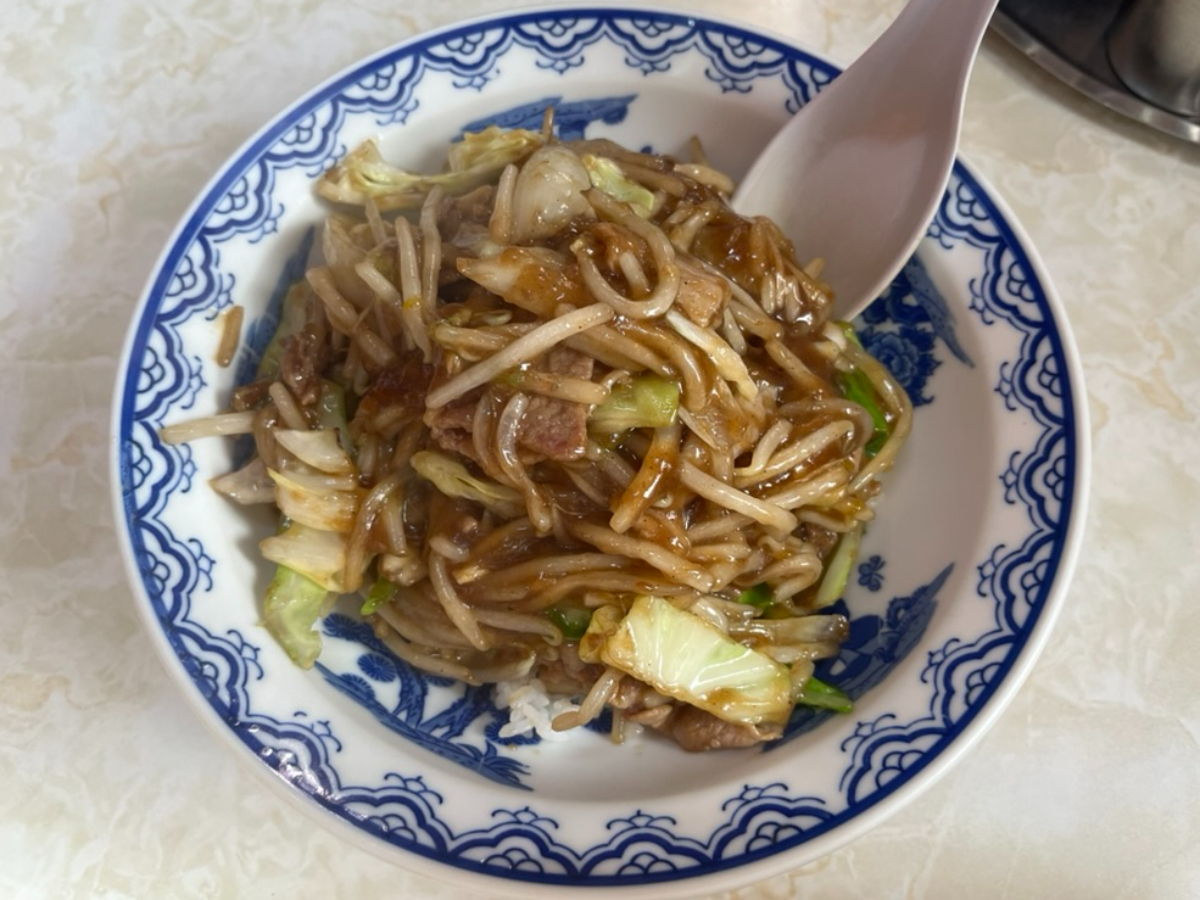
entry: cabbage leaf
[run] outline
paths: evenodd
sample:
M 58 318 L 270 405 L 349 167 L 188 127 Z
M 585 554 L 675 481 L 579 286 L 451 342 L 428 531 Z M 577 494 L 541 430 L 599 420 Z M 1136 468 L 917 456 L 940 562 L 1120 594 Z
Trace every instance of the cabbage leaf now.
M 370 198 L 381 211 L 397 209 L 417 209 L 436 185 L 451 195 L 460 195 L 482 185 L 495 181 L 508 164 L 518 162 L 546 142 L 540 133 L 522 129 L 503 130 L 493 125 L 480 132 L 464 134 L 462 141 L 453 146 L 448 156 L 449 171 L 431 175 L 410 172 L 385 161 L 374 141 L 366 141 L 321 176 L 317 186 L 318 194 L 331 201 L 363 206 Z
M 304 668 L 311 668 L 322 647 L 321 635 L 313 627 L 329 610 L 337 598 L 337 594 L 328 591 L 321 585 L 287 566 L 279 565 L 264 597 L 263 624 L 296 664 Z
M 596 611 L 580 645 L 580 657 L 586 662 L 602 662 L 647 683 L 661 693 L 694 705 L 725 721 L 743 724 L 784 724 L 793 709 L 791 676 L 787 667 L 737 642 L 712 624 L 655 596 L 640 595 L 622 619 L 615 607 L 602 607 Z

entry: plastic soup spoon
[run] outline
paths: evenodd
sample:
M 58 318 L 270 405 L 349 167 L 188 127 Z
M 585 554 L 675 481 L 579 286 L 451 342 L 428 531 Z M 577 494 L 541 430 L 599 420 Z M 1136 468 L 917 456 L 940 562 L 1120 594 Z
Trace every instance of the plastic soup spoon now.
M 733 205 L 741 214 L 774 218 L 804 258 L 821 257 L 826 261 L 822 279 L 834 286 L 836 316 L 851 320 L 883 291 L 913 253 L 934 214 L 949 177 L 956 150 L 968 78 L 984 31 L 999 0 L 910 0 L 892 25 L 860 58 L 793 116 L 758 157 L 733 197 Z

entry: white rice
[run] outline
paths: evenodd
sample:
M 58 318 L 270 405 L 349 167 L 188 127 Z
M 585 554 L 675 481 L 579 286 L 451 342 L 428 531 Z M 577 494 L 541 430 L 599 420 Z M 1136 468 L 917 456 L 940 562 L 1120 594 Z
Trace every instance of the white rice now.
M 553 698 L 546 692 L 544 684 L 537 678 L 528 675 L 521 678 L 498 683 L 494 690 L 493 698 L 497 709 L 509 709 L 509 720 L 498 732 L 500 738 L 511 738 L 535 732 L 545 740 L 560 741 L 570 738 L 569 732 L 559 732 L 554 730 L 551 724 L 555 717 L 565 712 L 578 711 L 579 705 L 565 698 Z

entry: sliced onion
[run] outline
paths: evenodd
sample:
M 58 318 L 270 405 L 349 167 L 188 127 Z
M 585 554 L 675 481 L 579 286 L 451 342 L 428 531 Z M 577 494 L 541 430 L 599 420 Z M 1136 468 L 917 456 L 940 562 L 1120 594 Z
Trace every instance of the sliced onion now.
M 255 457 L 250 463 L 238 470 L 210 480 L 210 486 L 216 491 L 242 505 L 248 505 L 274 502 L 275 496 L 274 484 L 267 473 L 267 469 L 261 458 Z
M 595 214 L 582 193 L 591 187 L 588 172 L 580 158 L 568 148 L 561 145 L 547 145 L 535 151 L 524 164 L 515 178 L 511 206 L 510 240 L 518 244 L 542 240 L 558 233 L 572 220 L 580 218 L 594 218 Z
M 294 521 L 318 529 L 348 534 L 353 528 L 361 497 L 358 491 L 311 490 L 307 486 L 283 473 L 268 469 L 268 473 L 276 485 L 276 503 L 283 514 Z
M 304 463 L 322 472 L 333 474 L 346 474 L 354 471 L 354 465 L 347 453 L 339 446 L 337 430 L 329 429 L 309 431 L 286 429 L 276 429 L 273 434 L 278 443 Z
M 287 479 L 299 487 L 310 492 L 339 491 L 360 491 L 358 480 L 355 474 L 351 473 L 338 475 L 319 472 L 298 464 L 284 469 Z
M 783 619 L 757 619 L 734 628 L 733 632 L 739 635 L 748 635 L 752 634 L 766 637 L 777 645 L 820 643 L 827 642 L 837 645 L 848 635 L 848 623 L 846 617 L 839 615 L 810 615 Z
M 165 444 L 183 444 L 202 437 L 247 434 L 253 430 L 255 411 L 248 411 L 227 413 L 194 419 L 162 427 L 159 431 L 159 437 Z
M 323 586 L 326 590 L 339 592 L 343 590 L 342 574 L 345 565 L 346 539 L 342 534 L 316 529 L 294 522 L 287 530 L 280 534 L 271 536 L 260 542 L 259 546 L 264 558 L 292 569 Z

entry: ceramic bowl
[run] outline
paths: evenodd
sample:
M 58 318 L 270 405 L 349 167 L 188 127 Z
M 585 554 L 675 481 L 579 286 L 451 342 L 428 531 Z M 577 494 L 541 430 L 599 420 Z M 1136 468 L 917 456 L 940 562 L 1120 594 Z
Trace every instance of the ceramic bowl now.
M 379 135 L 385 156 L 411 168 L 438 167 L 451 139 L 484 123 L 536 127 L 552 103 L 561 137 L 610 137 L 628 146 L 678 153 L 697 134 L 716 165 L 737 177 L 783 121 L 836 76 L 835 66 L 783 39 L 731 23 L 655 11 L 586 7 L 503 15 L 427 33 L 373 56 L 310 92 L 270 122 L 228 161 L 187 212 L 156 267 L 130 329 L 114 406 L 116 512 L 136 602 L 171 675 L 205 721 L 270 784 L 300 800 L 295 830 L 309 827 L 302 813 L 402 866 L 490 894 L 559 897 L 571 885 L 664 899 L 726 889 L 806 863 L 859 835 L 927 786 L 972 744 L 1013 696 L 1048 636 L 1078 548 L 1088 474 L 1081 371 L 1059 303 L 1031 246 L 1004 205 L 968 166 L 959 164 L 918 255 L 858 323 L 863 341 L 904 383 L 916 407 L 914 434 L 890 478 L 843 603 L 854 625 L 840 656 L 820 671 L 857 698 L 851 715 L 797 713 L 784 741 L 756 749 L 693 755 L 651 737 L 621 747 L 590 731 L 563 742 L 506 742 L 489 693 L 418 674 L 393 658 L 347 605 L 324 620 L 324 653 L 311 671 L 294 667 L 259 624 L 259 598 L 269 576 L 255 546 L 273 524 L 214 495 L 206 480 L 231 468 L 237 446 L 214 440 L 165 447 L 156 434 L 162 424 L 221 410 L 266 341 L 282 291 L 302 274 L 316 228 L 327 211 L 312 189 L 318 175 L 360 140 Z M 220 312 L 233 303 L 246 308 L 247 324 L 240 360 L 226 369 L 213 363 Z

